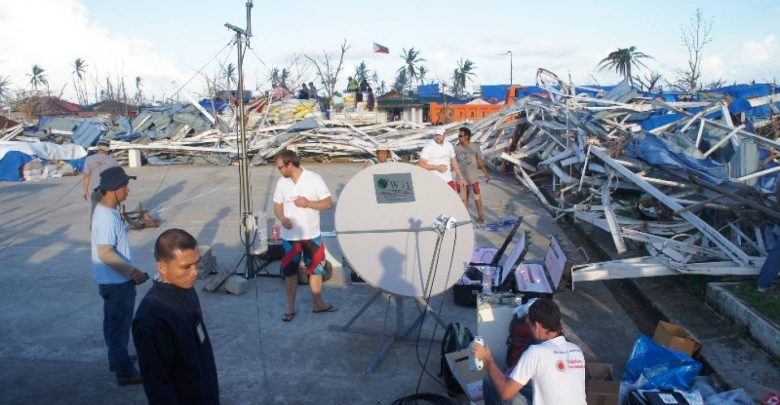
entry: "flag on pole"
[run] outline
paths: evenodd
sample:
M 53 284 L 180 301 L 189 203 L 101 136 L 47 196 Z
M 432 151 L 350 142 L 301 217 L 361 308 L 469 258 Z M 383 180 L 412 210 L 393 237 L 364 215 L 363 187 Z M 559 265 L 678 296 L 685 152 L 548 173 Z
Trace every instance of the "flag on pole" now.
M 374 42 L 373 45 L 373 51 L 376 53 L 389 54 L 389 49 L 386 47 Z

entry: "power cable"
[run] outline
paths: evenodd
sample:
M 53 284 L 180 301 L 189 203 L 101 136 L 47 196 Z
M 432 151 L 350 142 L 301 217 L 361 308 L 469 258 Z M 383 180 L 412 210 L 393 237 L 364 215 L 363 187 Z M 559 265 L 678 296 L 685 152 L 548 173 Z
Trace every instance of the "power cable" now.
M 422 314 L 422 318 L 418 330 L 415 348 L 417 360 L 421 367 L 421 370 L 414 394 L 418 394 L 423 374 L 427 374 L 430 377 L 437 383 L 446 389 L 446 385 L 428 371 L 426 366 L 429 359 L 438 325 L 438 321 L 434 323 L 434 327 L 428 347 L 424 362 L 420 360 L 419 345 L 422 329 L 427 311 L 430 306 L 430 300 L 436 275 L 436 270 L 438 267 L 439 258 L 441 253 L 441 248 L 444 239 L 443 234 L 437 239 L 437 244 L 434 250 L 434 258 L 432 261 L 432 266 L 429 272 L 424 291 L 425 303 Z M 454 259 L 455 248 L 458 236 L 457 227 L 455 227 L 455 232 L 449 265 L 445 281 L 445 285 L 449 283 L 449 279 L 451 275 L 451 270 Z M 436 315 L 439 320 L 443 309 L 444 300 L 443 296 Z
M 180 93 L 183 88 L 196 77 L 214 60 L 227 48 L 232 46 L 235 40 L 231 39 L 228 44 L 227 44 L 211 58 L 191 77 L 174 92 L 174 94 Z

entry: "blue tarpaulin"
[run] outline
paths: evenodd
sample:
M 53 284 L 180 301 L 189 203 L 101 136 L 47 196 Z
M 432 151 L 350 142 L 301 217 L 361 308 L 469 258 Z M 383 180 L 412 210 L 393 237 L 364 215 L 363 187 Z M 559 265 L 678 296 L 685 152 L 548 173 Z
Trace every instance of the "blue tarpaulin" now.
M 728 180 L 728 166 L 708 158 L 700 159 L 694 157 L 669 144 L 665 141 L 651 134 L 646 134 L 640 139 L 628 144 L 625 150 L 628 156 L 638 158 L 652 165 L 663 166 L 672 169 L 681 169 L 688 172 L 693 172 L 707 181 L 717 185 Z
M 433 84 L 423 85 L 419 85 L 417 88 L 417 93 L 419 97 L 424 97 L 437 98 L 441 97 L 441 95 L 438 82 Z
M 507 93 L 510 87 L 511 86 L 504 84 L 499 85 L 485 85 L 481 86 L 481 93 L 482 99 L 493 104 L 503 103 L 506 99 Z

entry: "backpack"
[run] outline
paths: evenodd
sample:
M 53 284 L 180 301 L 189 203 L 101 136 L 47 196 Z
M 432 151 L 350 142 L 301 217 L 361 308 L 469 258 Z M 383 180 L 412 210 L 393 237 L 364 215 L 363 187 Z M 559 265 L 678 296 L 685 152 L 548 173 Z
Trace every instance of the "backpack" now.
M 527 321 L 527 316 L 517 317 L 516 315 L 512 317 L 509 328 L 509 334 L 507 340 L 506 365 L 508 371 L 514 368 L 523 353 L 531 344 L 535 343 L 529 324 Z
M 457 321 L 449 324 L 442 339 L 441 346 L 440 372 L 438 376 L 443 377 L 449 395 L 464 392 L 453 375 L 447 363 L 445 355 L 449 353 L 456 352 L 468 348 L 475 337 L 468 328 L 460 325 Z

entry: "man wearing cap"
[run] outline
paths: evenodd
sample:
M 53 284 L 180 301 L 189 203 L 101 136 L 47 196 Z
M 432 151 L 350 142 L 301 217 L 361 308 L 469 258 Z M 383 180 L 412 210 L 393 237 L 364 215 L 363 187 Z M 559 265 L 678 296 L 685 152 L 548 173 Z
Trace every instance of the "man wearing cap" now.
M 376 156 L 369 159 L 365 161 L 364 168 L 370 167 L 375 164 L 379 164 L 384 163 L 388 161 L 391 155 L 390 149 L 383 143 L 381 143 L 376 146 L 376 150 L 375 154 Z
M 90 184 L 97 185 L 100 181 L 100 175 L 106 168 L 119 166 L 118 161 L 108 154 L 109 146 L 108 142 L 102 140 L 97 143 L 97 153 L 88 156 L 85 161 L 83 173 L 83 199 L 87 200 L 90 188 Z M 91 194 L 90 226 L 91 228 L 91 220 L 95 207 L 101 198 L 101 193 L 94 189 Z
M 454 191 L 458 192 L 459 188 L 453 179 L 452 171 L 454 170 L 460 180 L 460 186 L 464 187 L 468 185 L 461 173 L 452 144 L 445 140 L 445 130 L 442 128 L 436 128 L 434 134 L 434 139 L 426 144 L 421 151 L 418 166 L 430 171 L 439 177 L 449 185 Z
M 96 190 L 100 192 L 101 198 L 93 213 L 91 229 L 91 275 L 98 285 L 99 293 L 103 299 L 104 318 L 103 323 L 103 333 L 108 349 L 109 369 L 115 373 L 119 385 L 141 384 L 141 377 L 130 356 L 128 350 L 137 285 L 146 281 L 149 276 L 134 266 L 127 231 L 117 209 L 118 205 L 126 200 L 129 192 L 129 180 L 137 177 L 127 175 L 120 166 L 106 168 L 100 175 L 100 182 Z

